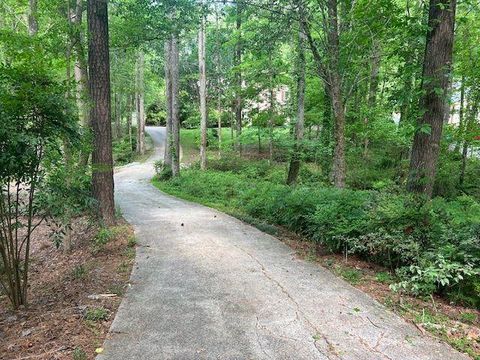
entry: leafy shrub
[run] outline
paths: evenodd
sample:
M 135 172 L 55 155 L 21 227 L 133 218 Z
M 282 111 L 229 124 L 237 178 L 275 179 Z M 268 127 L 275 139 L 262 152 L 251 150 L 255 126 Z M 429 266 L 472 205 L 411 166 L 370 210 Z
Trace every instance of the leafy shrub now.
M 173 175 L 172 169 L 170 166 L 166 166 L 163 160 L 159 160 L 154 163 L 154 166 L 157 179 L 162 180 L 166 180 L 170 179 Z
M 44 183 L 47 170 L 47 163 L 60 163 L 62 159 L 61 152 L 62 141 L 69 144 L 79 137 L 71 104 L 65 97 L 65 88 L 55 80 L 55 75 L 50 69 L 51 65 L 44 58 L 45 54 L 34 40 L 18 33 L 0 32 L 0 40 L 3 60 L 0 65 L 0 252 L 1 264 L 0 282 L 14 308 L 27 304 L 28 275 L 31 234 L 46 216 L 37 204 L 39 189 Z
M 93 241 L 94 245 L 93 243 L 94 248 L 96 251 L 100 250 L 111 241 L 113 240 L 120 234 L 125 230 L 124 226 L 113 226 L 111 227 L 102 227 L 98 232 L 94 238 Z
M 86 353 L 82 348 L 78 347 L 76 347 L 73 352 L 72 357 L 73 355 L 73 360 L 87 360 L 88 358 Z
M 230 159 L 217 162 L 215 167 L 224 171 L 202 171 L 191 169 L 184 171 L 181 178 L 172 179 L 163 185 L 175 193 L 228 209 L 234 214 L 244 214 L 262 221 L 283 226 L 323 244 L 333 251 L 343 251 L 354 254 L 396 270 L 399 280 L 395 288 L 421 295 L 436 292 L 443 293 L 459 301 L 480 307 L 480 282 L 478 278 L 480 266 L 480 205 L 473 197 L 463 196 L 449 200 L 438 198 L 426 202 L 412 195 L 395 191 L 383 190 L 343 190 L 324 187 L 301 185 L 294 188 L 264 179 L 275 170 L 260 167 L 256 173 L 247 170 L 251 165 L 241 161 L 237 163 Z
M 405 289 L 412 293 L 419 295 L 426 295 L 437 291 L 437 289 L 446 289 L 457 286 L 467 279 L 471 279 L 476 276 L 480 275 L 480 272 L 471 259 L 465 258 L 463 262 L 456 261 L 446 258 L 441 254 L 434 252 L 430 252 L 420 258 L 418 264 L 400 268 L 397 272 L 404 280 L 392 286 L 395 289 Z M 472 299 L 476 297 L 478 299 L 480 293 L 473 293 Z
M 128 134 L 120 139 L 114 141 L 113 144 L 112 151 L 115 165 L 122 165 L 130 163 L 134 160 L 135 154 L 136 139 L 134 137 L 131 141 Z
M 87 270 L 84 265 L 80 264 L 81 265 L 76 265 L 72 270 L 72 277 L 76 280 L 82 279 L 86 277 L 87 273 Z
M 321 196 L 315 197 L 316 210 L 312 215 L 312 224 L 309 232 L 313 239 L 318 241 L 328 246 L 332 250 L 337 251 L 343 248 L 343 238 L 349 238 L 358 236 L 364 233 L 369 224 L 369 217 L 368 210 L 370 198 L 370 194 L 366 192 L 345 190 L 327 189 L 322 189 Z M 311 198 L 312 193 L 307 190 Z
M 85 313 L 84 315 L 84 319 L 89 321 L 98 322 L 107 320 L 109 317 L 109 311 L 106 309 L 102 307 L 95 307 L 91 308 L 88 308 Z

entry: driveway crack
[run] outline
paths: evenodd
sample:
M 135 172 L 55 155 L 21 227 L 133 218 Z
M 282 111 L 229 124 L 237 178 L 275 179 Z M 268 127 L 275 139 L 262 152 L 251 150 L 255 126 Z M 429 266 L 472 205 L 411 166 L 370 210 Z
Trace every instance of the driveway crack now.
M 248 256 L 255 262 L 259 265 L 263 275 L 272 283 L 277 286 L 290 302 L 294 304 L 297 319 L 302 321 L 306 323 L 309 327 L 315 331 L 313 339 L 313 344 L 315 348 L 321 355 L 325 356 L 329 359 L 341 359 L 338 354 L 333 343 L 312 323 L 301 309 L 300 305 L 298 303 L 281 283 L 275 279 L 267 272 L 265 267 L 262 262 L 249 252 L 239 246 L 233 245 L 238 249 L 244 253 Z M 316 337 L 320 336 L 323 339 L 327 346 L 328 354 L 323 351 L 318 346 Z

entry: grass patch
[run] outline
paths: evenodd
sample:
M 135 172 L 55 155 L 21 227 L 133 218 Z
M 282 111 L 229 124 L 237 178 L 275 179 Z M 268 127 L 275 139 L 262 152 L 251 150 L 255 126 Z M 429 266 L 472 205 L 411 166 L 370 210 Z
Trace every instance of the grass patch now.
M 80 347 L 76 347 L 73 352 L 72 354 L 73 360 L 87 360 L 88 358 L 86 352 Z
M 88 308 L 85 313 L 84 318 L 84 319 L 88 321 L 95 322 L 106 321 L 109 317 L 109 311 L 106 309 L 102 307 L 94 307 L 92 308 Z
M 137 245 L 137 241 L 134 235 L 130 236 L 127 240 L 127 245 L 129 248 L 133 248 Z
M 128 229 L 128 227 L 124 225 L 117 225 L 119 226 L 106 227 L 102 227 L 98 232 L 93 240 L 93 247 L 95 252 L 101 251 L 108 243 L 112 241 L 123 233 L 125 233 Z
M 82 264 L 78 265 L 76 265 L 72 270 L 71 275 L 74 280 L 80 280 L 86 278 L 86 277 L 88 273 L 86 267 Z
M 394 283 L 395 279 L 394 278 L 390 273 L 381 271 L 383 272 L 380 272 L 376 273 L 375 278 L 375 280 L 381 283 L 387 284 L 391 284 Z
M 348 282 L 353 285 L 355 285 L 360 283 L 363 277 L 363 275 L 361 271 L 352 268 L 342 267 L 338 267 L 334 270 L 337 275 L 338 275 Z

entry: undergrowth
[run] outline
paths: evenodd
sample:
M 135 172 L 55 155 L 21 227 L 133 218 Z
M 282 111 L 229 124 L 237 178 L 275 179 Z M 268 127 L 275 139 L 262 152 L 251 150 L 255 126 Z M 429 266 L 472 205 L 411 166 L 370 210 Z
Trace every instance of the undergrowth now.
M 311 168 L 304 167 L 300 175 L 299 185 L 292 187 L 284 185 L 284 168 L 277 166 L 270 166 L 267 161 L 249 162 L 239 159 L 223 159 L 209 162 L 209 170 L 201 171 L 193 167 L 183 172 L 181 177 L 164 181 L 154 180 L 155 185 L 168 193 L 222 210 L 271 232 L 272 224 L 282 226 L 323 245 L 331 251 L 358 255 L 367 260 L 384 266 L 395 272 L 398 280 L 391 285 L 392 289 L 426 297 L 433 293 L 441 294 L 456 302 L 472 307 L 480 307 L 480 204 L 472 197 L 464 195 L 450 199 L 436 198 L 428 202 L 394 188 L 384 188 L 380 190 L 342 190 L 324 186 Z M 357 281 L 356 275 L 346 274 L 347 278 Z

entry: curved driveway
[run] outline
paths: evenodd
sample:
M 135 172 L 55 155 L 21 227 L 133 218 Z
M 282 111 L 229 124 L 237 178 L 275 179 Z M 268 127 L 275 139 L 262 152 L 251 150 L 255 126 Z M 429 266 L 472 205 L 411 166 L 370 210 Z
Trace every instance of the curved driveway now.
M 447 345 L 422 334 L 415 328 L 366 295 L 317 265 L 298 259 L 291 249 L 276 239 L 236 219 L 206 207 L 174 198 L 159 191 L 149 183 L 153 173 L 153 159 L 162 157 L 165 134 L 164 128 L 146 128 L 156 144 L 156 154 L 145 164 L 135 164 L 119 169 L 115 176 L 117 201 L 126 219 L 134 226 L 139 244 L 130 287 L 120 307 L 104 346 L 104 353 L 97 358 L 104 360 L 137 359 L 239 359 L 390 359 L 403 360 L 426 359 L 467 359 Z

